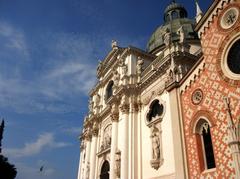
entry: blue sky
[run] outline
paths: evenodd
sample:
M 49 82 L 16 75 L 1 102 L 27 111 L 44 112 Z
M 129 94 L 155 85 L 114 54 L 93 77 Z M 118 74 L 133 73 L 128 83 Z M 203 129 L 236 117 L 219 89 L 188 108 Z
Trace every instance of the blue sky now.
M 88 92 L 95 83 L 95 73 L 97 62 L 105 57 L 110 49 L 111 40 L 116 39 L 121 47 L 131 45 L 144 49 L 151 34 L 162 22 L 164 9 L 171 0 L 151 0 L 147 1 L 139 0 L 66 0 L 0 0 L 0 102 L 0 116 L 5 118 L 6 125 L 3 142 L 3 152 L 9 158 L 10 162 L 16 165 L 18 172 L 17 179 L 76 179 L 79 156 L 79 145 L 78 136 L 81 130 L 82 122 L 87 110 Z M 195 14 L 194 0 L 178 0 L 177 2 L 184 4 L 192 18 Z M 199 1 L 203 11 L 209 6 L 210 1 Z M 44 164 L 44 171 L 39 174 L 39 168 Z

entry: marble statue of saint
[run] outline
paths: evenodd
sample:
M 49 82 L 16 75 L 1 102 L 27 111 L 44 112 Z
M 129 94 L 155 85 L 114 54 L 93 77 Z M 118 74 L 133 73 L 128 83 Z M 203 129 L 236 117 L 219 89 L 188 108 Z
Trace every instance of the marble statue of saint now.
M 128 71 L 127 65 L 124 64 L 122 67 L 122 70 L 123 76 L 127 75 L 127 71 Z
M 171 41 L 171 34 L 169 29 L 167 27 L 164 37 L 164 44 L 167 46 L 169 46 Z
M 184 30 L 182 25 L 179 29 L 179 32 L 178 30 L 180 37 L 180 43 L 184 43 L 185 41 L 185 35 Z
M 144 62 L 142 58 L 139 57 L 137 61 L 137 74 L 141 74 L 142 70 L 142 66 Z
M 117 70 L 115 72 L 114 70 L 113 77 L 114 85 L 117 86 L 119 85 L 120 76 Z
M 100 102 L 100 95 L 98 93 L 95 97 L 95 102 L 96 106 L 98 106 Z
M 111 46 L 112 48 L 116 48 L 117 46 L 117 41 L 116 40 L 112 40 Z
M 160 159 L 160 140 L 157 134 L 157 133 L 154 132 L 152 136 L 152 140 L 153 154 L 153 158 L 156 159 Z

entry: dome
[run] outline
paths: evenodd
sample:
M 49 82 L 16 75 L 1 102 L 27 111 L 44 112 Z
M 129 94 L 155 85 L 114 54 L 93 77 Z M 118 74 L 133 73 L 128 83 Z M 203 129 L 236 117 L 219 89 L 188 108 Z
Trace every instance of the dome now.
M 181 27 L 185 36 L 185 39 L 190 40 L 194 39 L 198 39 L 197 33 L 194 30 L 195 24 L 195 20 L 190 20 L 192 19 L 187 18 L 187 12 L 185 8 L 181 5 L 174 1 L 165 9 L 164 14 L 164 24 L 158 27 L 151 36 L 147 44 L 147 51 L 151 53 L 152 52 L 158 48 L 164 47 L 165 46 L 164 41 L 164 36 L 168 30 L 169 32 L 170 30 L 171 41 L 179 41 L 180 37 L 179 32 L 179 30 Z

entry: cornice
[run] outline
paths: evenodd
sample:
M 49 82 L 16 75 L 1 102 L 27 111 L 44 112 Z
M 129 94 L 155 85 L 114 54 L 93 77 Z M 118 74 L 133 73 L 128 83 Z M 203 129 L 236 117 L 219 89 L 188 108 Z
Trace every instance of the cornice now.
M 193 66 L 192 68 L 187 74 L 180 82 L 180 92 L 182 93 L 186 91 L 191 85 L 193 83 L 196 81 L 204 70 L 205 68 L 205 63 L 202 57 L 198 62 L 198 63 Z
M 130 46 L 126 48 L 125 49 L 121 55 L 122 58 L 125 58 L 127 55 L 132 54 L 133 54 L 140 57 L 146 58 L 152 60 L 153 60 L 157 57 L 155 55 L 148 53 L 138 48 L 131 46 Z
M 199 36 L 201 37 L 210 26 L 213 22 L 215 17 L 217 17 L 222 10 L 223 10 L 225 5 L 231 3 L 231 2 L 235 2 L 235 0 L 215 0 L 209 8 L 205 14 L 196 26 L 195 31 L 198 32 Z

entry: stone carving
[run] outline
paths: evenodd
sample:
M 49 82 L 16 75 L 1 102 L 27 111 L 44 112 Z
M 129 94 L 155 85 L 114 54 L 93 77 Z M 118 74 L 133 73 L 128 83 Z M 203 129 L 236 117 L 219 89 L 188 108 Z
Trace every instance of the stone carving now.
M 128 69 L 127 65 L 124 64 L 122 67 L 122 72 L 123 76 L 126 76 L 128 71 Z
M 92 134 L 93 136 L 97 136 L 98 132 L 98 126 L 97 122 L 94 122 L 93 125 L 92 130 Z
M 151 137 L 152 137 L 152 150 L 153 154 L 152 152 L 153 158 L 153 159 L 157 160 L 160 159 L 160 141 L 159 137 L 156 132 L 154 132 Z
M 117 48 L 117 41 L 116 40 L 112 40 L 111 47 L 114 48 L 112 49 Z
M 184 43 L 185 41 L 185 34 L 183 26 L 181 26 L 178 31 L 180 38 L 179 42 L 180 40 L 180 43 Z
M 163 158 L 161 148 L 162 150 L 161 141 L 161 132 L 159 131 L 161 128 L 161 123 L 156 124 L 158 125 L 152 127 L 152 133 L 150 137 L 151 138 L 152 146 L 152 160 L 150 161 L 151 165 L 154 169 L 158 170 L 160 166 L 161 166 L 163 162 Z
M 90 169 L 90 163 L 88 161 L 86 168 L 86 174 L 85 178 L 88 179 L 89 179 Z
M 237 121 L 235 125 L 234 122 L 231 107 L 230 99 L 227 97 L 224 98 L 225 105 L 225 109 L 227 113 L 228 129 L 228 145 L 230 149 L 232 156 L 234 164 L 235 170 L 235 178 L 240 178 L 240 117 Z
M 100 98 L 101 98 L 99 94 L 96 94 L 95 99 L 95 105 L 96 107 L 99 106 L 100 102 Z
M 137 64 L 136 68 L 137 66 L 137 74 L 140 75 L 143 69 L 142 67 L 144 63 L 143 59 L 140 57 L 138 57 Z
M 115 154 L 115 173 L 118 178 L 120 178 L 121 166 L 121 151 L 119 150 L 117 150 Z
M 171 42 L 171 34 L 169 28 L 168 29 L 167 27 L 166 32 L 164 36 L 164 44 L 167 46 L 169 46 Z
M 123 94 L 120 107 L 122 113 L 128 113 L 129 111 L 129 103 L 128 98 L 125 94 L 124 96 Z
M 89 112 L 90 114 L 93 113 L 93 108 L 94 102 L 91 100 L 89 100 L 89 104 L 88 109 L 89 107 Z
M 113 76 L 114 86 L 117 87 L 119 86 L 120 75 L 116 69 L 113 73 Z
M 119 110 L 117 105 L 115 104 L 113 104 L 111 110 L 111 120 L 114 121 L 118 121 L 119 115 Z
M 101 150 L 104 150 L 110 148 L 111 144 L 111 128 L 112 130 L 111 125 L 109 125 L 109 126 L 105 128 L 103 138 L 102 145 L 100 146 Z
M 99 77 L 100 72 L 101 73 L 103 66 L 102 62 L 103 63 L 101 60 L 98 60 L 99 63 L 97 69 L 97 76 Z

